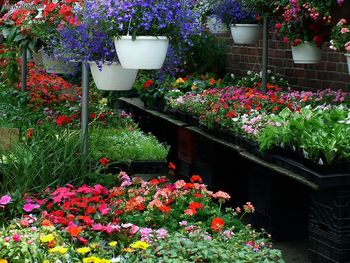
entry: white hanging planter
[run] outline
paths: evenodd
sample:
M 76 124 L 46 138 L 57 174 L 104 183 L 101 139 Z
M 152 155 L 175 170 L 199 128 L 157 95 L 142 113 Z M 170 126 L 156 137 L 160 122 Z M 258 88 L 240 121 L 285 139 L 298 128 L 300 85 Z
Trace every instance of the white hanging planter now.
M 118 63 L 112 63 L 105 62 L 102 66 L 101 71 L 95 62 L 90 62 L 90 67 L 93 78 L 96 85 L 98 89 L 103 90 L 109 90 L 120 91 L 131 90 L 135 81 L 138 71 L 137 69 L 125 69 Z
M 70 62 L 61 61 L 57 59 L 53 59 L 42 50 L 40 50 L 39 53 L 40 58 L 42 62 L 44 68 L 47 73 L 56 74 L 71 74 L 75 72 L 74 63 Z
M 321 61 L 321 49 L 310 43 L 305 42 L 296 46 L 291 46 L 292 51 L 292 55 L 293 57 L 294 63 L 299 64 L 313 64 L 317 63 Z
M 349 75 L 350 73 L 350 53 L 345 53 L 347 54 L 343 54 L 346 56 L 347 60 Z
M 227 32 L 227 28 L 226 26 L 219 17 L 215 15 L 212 15 L 207 17 L 207 26 L 209 30 L 210 33 L 214 34 L 218 34 Z
M 130 69 L 160 69 L 162 66 L 166 57 L 168 47 L 169 43 L 169 39 L 164 36 L 138 36 L 135 41 L 132 40 L 132 36 L 123 36 L 120 38 L 115 38 L 115 45 L 118 58 L 123 68 Z
M 234 24 L 230 26 L 231 32 L 232 37 L 235 44 L 256 44 L 262 37 L 262 26 L 258 24 Z

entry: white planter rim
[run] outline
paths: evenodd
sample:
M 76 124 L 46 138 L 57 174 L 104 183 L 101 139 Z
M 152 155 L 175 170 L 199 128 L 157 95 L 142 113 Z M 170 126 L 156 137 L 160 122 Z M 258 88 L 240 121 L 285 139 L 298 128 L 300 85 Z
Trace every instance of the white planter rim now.
M 350 57 L 350 53 L 346 53 L 344 54 L 346 57 Z
M 258 24 L 241 24 L 235 23 L 237 24 L 233 24 L 229 25 L 232 27 L 236 26 L 245 27 L 250 27 L 254 26 L 258 27 L 262 27 L 262 25 Z
M 116 62 L 104 61 L 105 62 L 101 65 L 122 65 L 118 62 Z M 89 64 L 98 64 L 98 62 L 92 61 L 88 61 Z
M 168 37 L 164 36 L 136 36 L 136 40 L 151 40 L 155 39 L 164 40 L 168 40 Z M 128 40 L 132 40 L 132 36 L 128 35 L 130 36 L 121 36 L 120 38 L 116 37 L 114 38 L 117 40 L 121 39 Z

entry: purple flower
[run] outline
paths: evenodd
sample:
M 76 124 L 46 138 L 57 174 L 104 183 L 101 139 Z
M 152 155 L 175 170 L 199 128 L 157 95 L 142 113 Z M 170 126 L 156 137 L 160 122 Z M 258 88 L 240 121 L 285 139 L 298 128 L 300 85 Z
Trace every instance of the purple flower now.
M 253 13 L 249 11 L 245 10 L 242 4 L 242 0 L 219 0 L 214 9 L 214 14 L 218 16 L 226 25 L 230 25 L 236 23 L 251 23 L 256 22 L 256 14 Z

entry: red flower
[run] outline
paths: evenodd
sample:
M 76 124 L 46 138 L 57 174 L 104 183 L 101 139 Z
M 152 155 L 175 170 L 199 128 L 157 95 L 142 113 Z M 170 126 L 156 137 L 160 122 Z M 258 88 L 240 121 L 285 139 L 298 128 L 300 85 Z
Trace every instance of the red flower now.
M 215 232 L 221 231 L 223 228 L 225 224 L 225 221 L 221 218 L 217 217 L 212 219 L 211 229 Z
M 202 178 L 198 175 L 192 175 L 192 178 L 191 176 L 190 180 L 192 183 L 199 182 L 197 183 L 202 183 Z
M 69 117 L 62 115 L 61 115 L 57 117 L 56 120 L 56 125 L 58 126 L 62 126 L 62 125 L 71 123 L 71 119 Z
M 80 233 L 82 230 L 82 228 L 74 226 L 68 226 L 66 229 L 69 234 L 73 237 L 77 237 Z
M 27 139 L 30 139 L 31 137 L 33 132 L 33 128 L 30 128 L 27 133 L 26 135 Z
M 275 29 L 280 29 L 282 26 L 282 24 L 280 23 L 276 23 L 275 25 Z
M 146 89 L 153 85 L 154 81 L 150 79 L 148 79 L 144 84 L 143 86 L 145 90 Z
M 168 206 L 164 206 L 164 205 L 160 207 L 159 206 L 159 210 L 163 212 L 164 213 L 169 213 L 171 210 L 172 209 Z
M 99 160 L 100 164 L 105 166 L 111 161 L 107 158 L 105 157 L 103 158 L 102 158 Z
M 175 163 L 174 165 L 172 162 L 169 162 L 168 168 L 175 171 L 176 169 Z
M 203 209 L 203 205 L 201 203 L 195 202 L 191 202 L 189 205 L 189 209 L 197 211 L 199 209 Z

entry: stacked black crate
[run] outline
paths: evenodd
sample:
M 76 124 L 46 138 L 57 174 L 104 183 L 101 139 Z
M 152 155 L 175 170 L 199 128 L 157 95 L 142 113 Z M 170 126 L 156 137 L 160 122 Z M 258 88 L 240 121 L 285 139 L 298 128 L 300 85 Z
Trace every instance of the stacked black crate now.
M 311 198 L 311 205 L 309 222 L 310 262 L 323 263 L 337 262 L 341 263 L 350 262 L 350 189 L 337 189 L 333 190 L 325 190 L 313 192 Z

